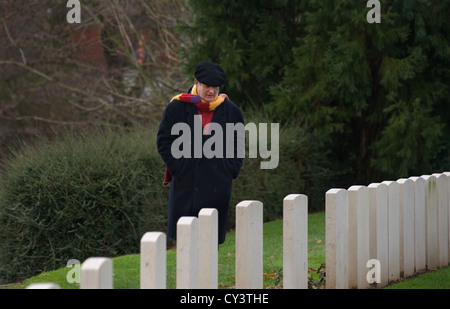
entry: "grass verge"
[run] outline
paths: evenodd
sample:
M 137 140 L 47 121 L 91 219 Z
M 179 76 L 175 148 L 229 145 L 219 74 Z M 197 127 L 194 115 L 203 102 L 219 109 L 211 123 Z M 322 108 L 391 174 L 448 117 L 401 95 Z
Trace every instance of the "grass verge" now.
M 264 288 L 270 289 L 282 287 L 282 265 L 283 259 L 282 250 L 282 220 L 277 220 L 264 224 L 263 277 Z M 308 223 L 308 253 L 309 281 L 312 288 L 323 288 L 319 277 L 319 273 L 325 261 L 325 212 L 309 214 Z M 140 254 L 133 254 L 113 258 L 114 276 L 113 281 L 115 289 L 139 289 L 139 280 Z M 386 289 L 450 289 L 450 266 L 387 286 Z M 218 256 L 218 266 L 219 272 L 218 287 L 227 289 L 235 287 L 235 232 L 230 232 L 227 236 L 226 242 L 220 246 Z M 63 268 L 52 271 L 45 272 L 25 280 L 22 284 L 7 285 L 0 288 L 22 289 L 32 283 L 45 282 L 53 282 L 59 284 L 62 289 L 78 289 L 80 285 L 73 283 L 68 283 L 66 278 L 69 268 Z M 167 288 L 172 289 L 176 287 L 176 249 L 168 249 L 167 254 Z

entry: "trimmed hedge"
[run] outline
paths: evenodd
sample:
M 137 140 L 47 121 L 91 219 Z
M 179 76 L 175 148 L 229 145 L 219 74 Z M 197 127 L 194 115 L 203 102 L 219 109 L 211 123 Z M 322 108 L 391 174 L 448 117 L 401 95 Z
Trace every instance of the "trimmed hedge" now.
M 39 273 L 65 266 L 68 260 L 75 259 L 82 261 L 91 256 L 115 256 L 139 252 L 140 239 L 146 231 L 166 231 L 168 188 L 161 185 L 165 167 L 156 150 L 156 131 L 149 129 L 116 130 L 77 135 L 69 135 L 57 140 L 41 140 L 37 146 L 26 146 L 18 153 L 5 162 L 0 178 L 0 282 L 5 283 L 20 280 Z M 230 207 L 229 228 L 234 228 L 234 205 L 245 199 L 254 199 L 263 201 L 265 220 L 272 220 L 282 215 L 282 199 L 289 193 L 308 193 L 307 186 L 317 187 L 318 181 L 310 177 L 315 167 L 310 166 L 307 159 L 310 154 L 311 142 L 308 136 L 300 126 L 290 125 L 280 129 L 280 164 L 275 170 L 260 170 L 260 159 L 245 159 L 241 173 L 234 183 Z
M 156 152 L 153 135 L 150 131 L 129 131 L 86 134 L 80 137 L 68 136 L 60 140 L 42 141 L 35 147 L 25 147 L 22 152 L 6 162 L 0 182 L 0 278 L 8 280 L 16 280 L 47 270 L 63 266 L 72 258 L 82 261 L 90 256 L 115 256 L 138 251 L 141 234 L 147 229 L 165 230 L 166 216 L 165 206 L 168 195 L 168 191 L 160 186 L 164 172 L 164 167 Z

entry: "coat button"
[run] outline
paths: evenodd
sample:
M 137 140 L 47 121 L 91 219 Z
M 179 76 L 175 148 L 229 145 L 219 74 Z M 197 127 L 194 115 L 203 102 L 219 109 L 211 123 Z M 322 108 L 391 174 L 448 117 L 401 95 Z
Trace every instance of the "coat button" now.
M 195 190 L 193 191 L 198 192 L 199 190 L 199 188 L 197 187 L 193 189 Z

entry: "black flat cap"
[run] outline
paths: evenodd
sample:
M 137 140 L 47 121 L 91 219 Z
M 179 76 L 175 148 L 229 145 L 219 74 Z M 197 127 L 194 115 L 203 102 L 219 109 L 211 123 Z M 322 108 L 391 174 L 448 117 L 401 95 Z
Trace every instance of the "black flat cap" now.
M 215 63 L 209 62 L 201 62 L 197 67 L 194 76 L 198 82 L 206 85 L 215 87 L 220 86 L 225 83 L 226 79 L 226 75 L 220 65 Z

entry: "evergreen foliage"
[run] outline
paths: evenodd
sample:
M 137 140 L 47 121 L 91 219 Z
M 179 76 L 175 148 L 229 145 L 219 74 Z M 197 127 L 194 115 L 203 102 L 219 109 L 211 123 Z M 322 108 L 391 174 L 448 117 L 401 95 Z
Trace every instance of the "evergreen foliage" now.
M 280 0 L 276 1 L 254 0 L 242 2 L 189 0 L 194 12 L 191 25 L 182 27 L 193 43 L 185 49 L 186 71 L 190 73 L 199 61 L 210 60 L 222 63 L 229 77 L 226 89 L 236 103 L 242 105 L 255 104 L 271 111 L 272 121 L 293 120 L 303 124 L 315 138 L 319 152 L 329 151 L 327 160 L 337 166 L 337 173 L 348 175 L 342 184 L 366 183 L 450 169 L 450 106 L 449 102 L 450 92 L 450 55 L 448 18 L 450 11 L 450 1 L 405 1 L 399 0 L 381 1 L 381 23 L 369 23 L 366 18 L 369 11 L 366 1 L 343 0 L 339 1 L 298 1 Z M 339 184 L 329 182 L 330 187 Z
M 450 16 L 450 2 L 418 1 L 381 1 L 382 15 L 380 24 L 369 24 L 365 19 L 367 8 L 354 1 L 312 1 L 312 11 L 305 14 L 306 36 L 298 38 L 294 53 L 293 65 L 286 68 L 286 74 L 282 82 L 271 88 L 275 110 L 281 115 L 290 115 L 289 110 L 306 121 L 321 137 L 320 141 L 335 152 L 335 160 L 347 166 L 358 182 L 367 183 L 376 179 L 402 177 L 449 168 L 448 154 L 449 112 L 450 81 L 449 68 L 450 60 L 449 45 L 450 33 L 445 16 Z M 446 148 L 447 158 L 437 156 L 442 148 Z

